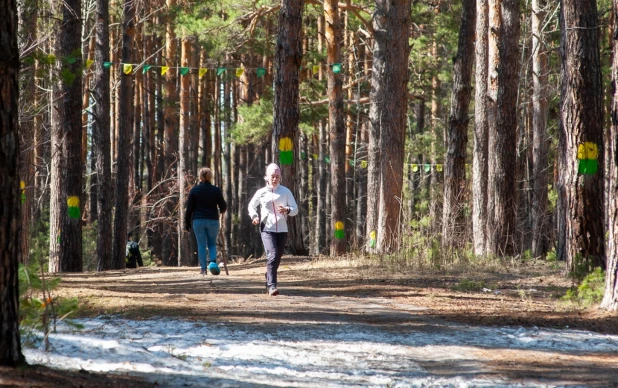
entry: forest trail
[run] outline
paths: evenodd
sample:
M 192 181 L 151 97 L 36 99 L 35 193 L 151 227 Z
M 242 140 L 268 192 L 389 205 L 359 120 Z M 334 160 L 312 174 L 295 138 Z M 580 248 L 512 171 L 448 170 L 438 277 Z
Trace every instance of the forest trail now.
M 230 275 L 200 276 L 198 268 L 147 268 L 99 273 L 65 274 L 59 294 L 79 297 L 84 309 L 79 322 L 85 325 L 85 330 L 72 333 L 68 331 L 52 336 L 53 352 L 49 355 L 37 350 L 26 350 L 27 360 L 57 367 L 73 366 L 89 371 L 123 373 L 163 386 L 334 386 L 618 386 L 618 338 L 612 330 L 618 330 L 616 315 L 591 311 L 561 311 L 551 293 L 566 285 L 560 277 L 548 272 L 535 277 L 514 274 L 496 275 L 494 292 L 456 292 L 451 289 L 459 278 L 434 274 L 367 276 L 371 269 L 351 269 L 339 261 L 317 263 L 309 258 L 285 257 L 279 272 L 280 297 L 267 297 L 263 282 L 264 260 L 230 265 Z M 600 328 L 605 334 L 584 330 Z M 528 296 L 523 298 L 521 290 L 527 290 Z

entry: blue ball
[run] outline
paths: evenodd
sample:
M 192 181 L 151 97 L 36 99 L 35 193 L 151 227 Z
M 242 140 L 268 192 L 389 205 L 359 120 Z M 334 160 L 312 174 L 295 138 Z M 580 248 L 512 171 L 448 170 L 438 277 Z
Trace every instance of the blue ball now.
M 219 275 L 220 273 L 220 269 L 216 262 L 210 262 L 210 265 L 209 263 L 208 268 L 212 275 Z

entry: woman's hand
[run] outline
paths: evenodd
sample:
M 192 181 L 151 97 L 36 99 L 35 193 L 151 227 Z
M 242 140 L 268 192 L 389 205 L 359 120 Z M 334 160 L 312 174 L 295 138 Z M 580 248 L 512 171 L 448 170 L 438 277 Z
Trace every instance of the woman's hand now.
M 283 215 L 288 214 L 289 214 L 289 208 L 280 205 L 278 208 L 278 213 Z
M 257 217 L 253 218 L 252 223 L 254 225 L 258 225 L 259 221 L 259 219 L 260 218 Z

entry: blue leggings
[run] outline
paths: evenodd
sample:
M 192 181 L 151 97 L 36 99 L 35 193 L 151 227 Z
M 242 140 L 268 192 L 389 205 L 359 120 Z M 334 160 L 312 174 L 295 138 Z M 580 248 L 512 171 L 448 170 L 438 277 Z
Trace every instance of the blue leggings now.
M 216 261 L 217 254 L 216 249 L 216 241 L 219 231 L 219 220 L 207 219 L 193 219 L 193 229 L 198 245 L 198 256 L 200 264 L 202 270 L 206 270 L 207 265 L 206 258 L 206 248 L 208 248 L 209 257 L 210 261 Z

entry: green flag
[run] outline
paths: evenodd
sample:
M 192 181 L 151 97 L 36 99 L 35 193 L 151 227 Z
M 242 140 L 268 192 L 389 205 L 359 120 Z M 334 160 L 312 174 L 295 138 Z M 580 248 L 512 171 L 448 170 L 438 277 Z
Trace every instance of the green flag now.
M 179 71 L 182 76 L 186 76 L 189 72 L 191 70 L 187 67 L 181 67 Z
M 259 67 L 256 72 L 257 76 L 261 78 L 261 77 L 265 76 L 266 72 L 266 69 L 261 67 Z

